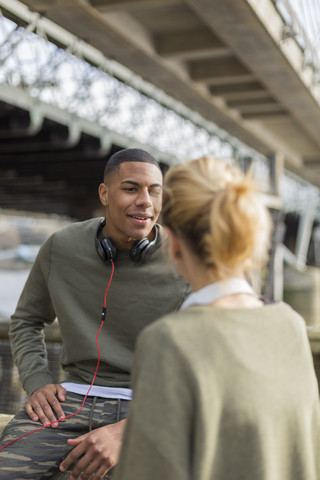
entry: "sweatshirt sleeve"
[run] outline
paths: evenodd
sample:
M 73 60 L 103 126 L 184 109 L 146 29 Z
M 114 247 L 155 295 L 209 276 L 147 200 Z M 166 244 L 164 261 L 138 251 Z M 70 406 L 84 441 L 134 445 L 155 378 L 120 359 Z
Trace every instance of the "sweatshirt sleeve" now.
M 167 332 L 151 328 L 146 328 L 138 340 L 133 372 L 133 386 L 134 392 L 127 421 L 119 463 L 115 469 L 115 480 L 188 480 L 190 475 L 190 465 L 192 410 L 191 382 L 187 367 Z
M 42 246 L 34 263 L 19 300 L 15 312 L 11 318 L 9 333 L 13 358 L 17 366 L 23 387 L 29 396 L 36 389 L 53 382 L 52 376 L 48 369 L 47 355 L 44 336 L 44 327 L 45 323 L 52 323 L 56 316 L 52 305 L 48 288 L 48 279 L 50 271 L 50 256 L 52 237 L 50 237 Z

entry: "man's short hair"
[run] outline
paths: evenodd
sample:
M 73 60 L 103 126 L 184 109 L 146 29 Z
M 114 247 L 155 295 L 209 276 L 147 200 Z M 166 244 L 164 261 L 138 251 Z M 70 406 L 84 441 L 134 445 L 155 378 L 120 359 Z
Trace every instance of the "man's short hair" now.
M 161 169 L 158 163 L 152 155 L 145 151 L 141 149 L 135 148 L 127 148 L 129 149 L 124 149 L 117 152 L 112 155 L 107 162 L 104 172 L 104 180 L 106 180 L 110 174 L 114 172 L 119 170 L 121 164 L 127 162 L 138 162 L 149 163 L 155 165 L 161 172 Z

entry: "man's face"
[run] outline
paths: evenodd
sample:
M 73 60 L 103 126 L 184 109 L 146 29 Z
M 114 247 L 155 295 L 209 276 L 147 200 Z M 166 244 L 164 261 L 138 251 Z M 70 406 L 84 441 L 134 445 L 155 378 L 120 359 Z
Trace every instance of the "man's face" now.
M 99 193 L 102 204 L 106 205 L 106 219 L 105 234 L 112 239 L 117 248 L 122 248 L 129 249 L 133 243 L 137 240 L 147 237 L 151 240 L 153 235 L 152 229 L 158 218 L 161 210 L 162 200 L 162 175 L 159 169 L 153 164 L 138 162 L 125 162 L 120 165 L 120 169 L 111 175 L 106 184 L 100 184 L 99 189 Z

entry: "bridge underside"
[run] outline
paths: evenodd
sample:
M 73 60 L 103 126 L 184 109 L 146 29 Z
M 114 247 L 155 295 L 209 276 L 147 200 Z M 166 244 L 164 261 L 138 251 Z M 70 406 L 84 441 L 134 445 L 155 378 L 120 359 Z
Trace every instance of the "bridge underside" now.
M 306 178 L 320 185 L 320 86 L 315 84 L 315 72 L 306 60 L 302 51 L 287 32 L 284 21 L 272 0 L 93 0 L 84 2 L 80 0 L 59 1 L 43 0 L 23 0 L 28 6 L 100 50 L 105 56 L 116 60 L 149 81 L 255 149 L 267 155 L 276 151 L 284 152 L 287 166 Z
M 287 35 L 285 22 L 272 0 L 89 0 L 54 1 L 50 0 L 24 0 L 23 4 L 99 50 L 106 57 L 117 61 L 202 116 L 264 155 L 283 154 L 285 166 L 303 178 L 320 187 L 320 87 L 316 80 L 313 66 L 307 63 L 303 51 L 294 39 Z M 71 141 L 69 128 L 46 117 L 39 131 L 33 132 L 28 111 L 5 102 L 1 103 L 0 162 L 0 198 L 2 207 L 10 207 L 15 199 L 16 207 L 36 209 L 84 218 L 98 207 L 96 191 L 107 157 L 111 151 L 128 146 L 119 139 L 111 144 L 109 150 L 103 149 L 94 135 L 83 133 L 77 145 Z M 0 2 L 1 7 L 6 16 L 21 22 L 8 2 Z M 32 202 L 33 192 L 37 192 L 36 204 Z
M 63 215 L 81 220 L 100 214 L 101 205 L 98 196 L 98 184 L 103 181 L 103 173 L 108 158 L 115 152 L 124 148 L 136 147 L 145 149 L 155 156 L 164 172 L 168 167 L 171 159 L 169 155 L 163 154 L 151 147 L 133 139 L 79 118 L 74 125 L 72 114 L 40 102 L 35 102 L 37 108 L 26 108 L 30 98 L 23 90 L 0 86 L 0 208 Z
M 39 131 L 35 132 L 30 127 L 29 111 L 0 102 L 0 204 L 3 209 L 14 209 L 24 211 L 42 212 L 69 216 L 74 218 L 83 219 L 90 217 L 94 212 L 98 212 L 100 206 L 97 192 L 98 184 L 102 181 L 104 168 L 108 157 L 113 153 L 126 145 L 111 145 L 108 152 L 102 151 L 99 140 L 95 137 L 81 132 L 81 137 L 75 145 L 70 142 L 68 127 L 49 119 L 45 118 Z

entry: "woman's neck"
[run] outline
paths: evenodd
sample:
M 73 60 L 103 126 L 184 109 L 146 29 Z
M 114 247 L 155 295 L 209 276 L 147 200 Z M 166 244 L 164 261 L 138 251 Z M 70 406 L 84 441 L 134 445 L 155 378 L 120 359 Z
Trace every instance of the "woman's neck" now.
M 242 291 L 242 285 L 238 292 L 238 287 L 234 288 L 234 283 L 238 284 L 237 280 L 240 280 L 240 283 L 246 282 L 246 277 L 242 269 L 236 269 L 226 277 L 221 275 L 213 269 L 209 269 L 205 266 L 199 263 L 189 267 L 189 272 L 191 272 L 188 279 L 193 292 L 197 292 L 202 289 L 211 285 L 215 291 L 218 290 L 219 294 L 219 298 L 215 298 L 207 303 L 210 305 L 221 308 L 259 308 L 264 304 L 256 295 L 254 291 Z M 231 289 L 231 283 L 233 286 Z
M 229 278 L 221 281 L 217 281 L 206 285 L 198 290 L 193 292 L 184 302 L 181 308 L 186 308 L 195 305 L 210 305 L 221 308 L 256 308 L 262 306 L 263 304 L 257 297 L 257 296 L 251 285 L 243 278 Z
M 241 265 L 235 268 L 227 277 L 214 268 L 210 268 L 201 261 L 198 256 L 192 253 L 185 243 L 180 239 L 175 238 L 177 248 L 179 246 L 179 255 L 174 256 L 179 271 L 189 283 L 195 295 L 190 295 L 191 303 L 196 298 L 196 305 L 200 297 L 200 305 L 203 301 L 208 304 L 223 308 L 250 308 L 262 306 L 262 302 L 257 297 L 246 281 L 245 273 Z M 196 293 L 204 288 L 205 291 L 198 294 Z M 184 304 L 189 305 L 188 298 Z
M 241 279 L 246 280 L 246 277 L 242 269 L 236 269 L 231 272 L 226 276 L 221 274 L 215 269 L 210 269 L 206 266 L 201 264 L 194 265 L 188 270 L 192 273 L 189 276 L 188 280 L 191 286 L 193 293 L 209 285 L 219 282 L 227 281 L 233 279 Z
M 257 297 L 250 294 L 246 294 L 240 293 L 241 294 L 227 295 L 217 300 L 210 303 L 210 305 L 220 308 L 258 308 L 263 306 L 263 302 Z

